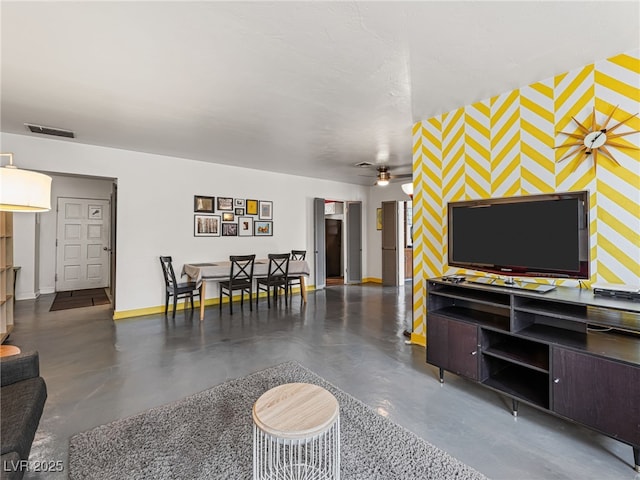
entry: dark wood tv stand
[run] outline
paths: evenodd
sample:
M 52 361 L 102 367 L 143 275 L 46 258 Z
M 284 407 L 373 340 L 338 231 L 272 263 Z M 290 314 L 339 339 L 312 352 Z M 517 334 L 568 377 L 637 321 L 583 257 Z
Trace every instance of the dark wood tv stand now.
M 511 398 L 514 416 L 521 402 L 583 425 L 632 446 L 636 471 L 640 471 L 640 301 L 594 296 L 591 290 L 559 286 L 550 292 L 540 293 L 466 282 L 454 283 L 441 278 L 427 280 L 427 362 L 439 368 L 440 382 L 444 381 L 445 370 L 470 379 Z

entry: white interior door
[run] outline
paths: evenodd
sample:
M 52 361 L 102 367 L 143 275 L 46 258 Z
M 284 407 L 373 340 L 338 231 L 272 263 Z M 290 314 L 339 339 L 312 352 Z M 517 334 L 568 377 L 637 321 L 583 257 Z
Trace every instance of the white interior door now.
M 108 287 L 109 282 L 109 247 L 110 205 L 108 200 L 71 198 L 58 198 L 57 215 L 57 238 L 56 291 L 64 291 L 80 289 Z

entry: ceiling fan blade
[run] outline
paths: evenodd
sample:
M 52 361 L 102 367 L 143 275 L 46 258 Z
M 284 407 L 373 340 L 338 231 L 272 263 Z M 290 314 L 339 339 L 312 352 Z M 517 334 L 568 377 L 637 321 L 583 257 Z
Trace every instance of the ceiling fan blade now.
M 393 175 L 392 173 L 391 178 L 394 179 L 401 179 L 412 178 L 414 174 L 410 173 L 406 173 L 408 174 L 401 174 Z

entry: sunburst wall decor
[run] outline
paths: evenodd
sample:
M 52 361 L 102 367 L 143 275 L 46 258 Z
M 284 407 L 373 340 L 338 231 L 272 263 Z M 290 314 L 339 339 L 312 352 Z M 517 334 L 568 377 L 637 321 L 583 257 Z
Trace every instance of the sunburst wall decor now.
M 618 107 L 616 106 L 612 111 L 603 124 L 599 126 L 596 121 L 596 116 L 595 107 L 593 108 L 590 125 L 589 127 L 583 123 L 579 122 L 575 117 L 571 117 L 578 126 L 580 133 L 564 132 L 556 132 L 566 135 L 572 139 L 578 139 L 578 141 L 574 141 L 560 145 L 553 148 L 564 148 L 577 147 L 569 152 L 557 161 L 559 162 L 576 155 L 576 166 L 585 159 L 593 158 L 594 168 L 597 168 L 597 161 L 599 153 L 610 160 L 619 165 L 619 163 L 607 147 L 625 148 L 639 150 L 637 146 L 621 143 L 613 140 L 618 138 L 640 132 L 637 130 L 633 130 L 621 133 L 613 134 L 614 131 L 637 115 L 637 113 L 630 116 L 621 121 L 610 128 L 607 127 Z

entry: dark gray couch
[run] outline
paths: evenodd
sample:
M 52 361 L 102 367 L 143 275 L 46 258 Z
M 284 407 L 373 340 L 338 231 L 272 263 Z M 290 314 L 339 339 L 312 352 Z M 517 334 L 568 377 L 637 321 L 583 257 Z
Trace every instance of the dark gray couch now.
M 16 355 L 0 358 L 0 375 L 1 379 L 0 390 L 0 447 L 1 451 L 0 480 L 7 480 L 22 479 L 27 466 L 24 461 L 28 460 L 31 447 L 44 407 L 47 396 L 46 385 L 43 378 L 39 376 L 39 357 L 38 352 L 27 352 Z

